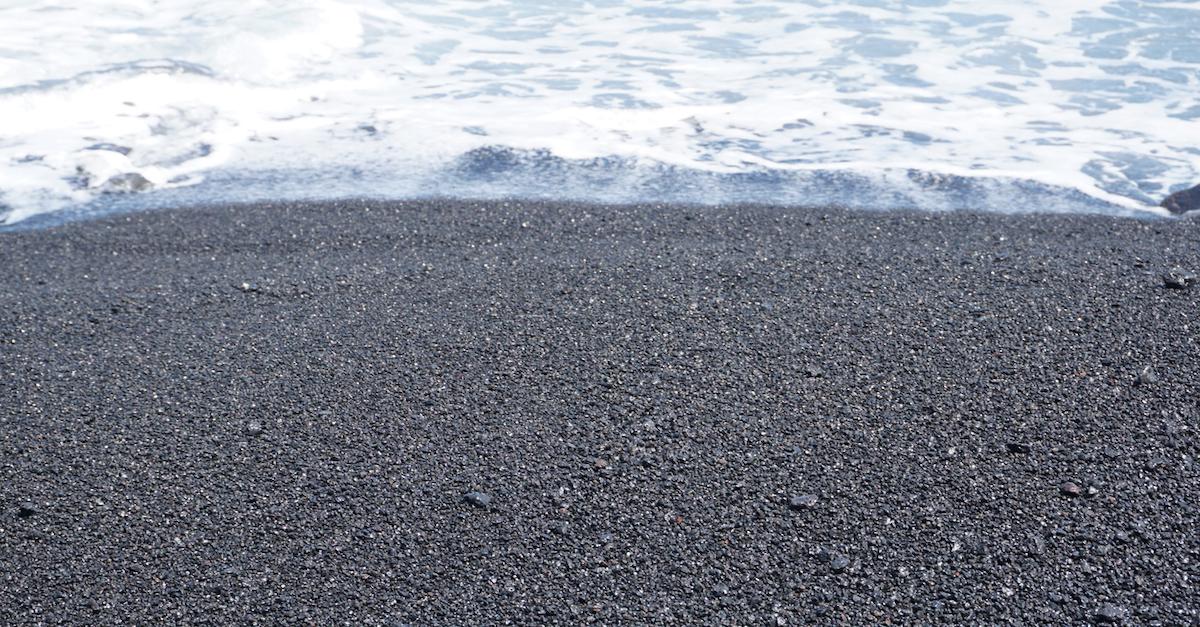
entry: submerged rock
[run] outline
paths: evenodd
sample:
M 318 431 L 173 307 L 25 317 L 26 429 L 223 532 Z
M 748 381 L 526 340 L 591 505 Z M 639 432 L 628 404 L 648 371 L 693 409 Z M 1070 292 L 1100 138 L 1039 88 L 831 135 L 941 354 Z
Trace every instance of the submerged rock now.
M 1160 206 L 1175 214 L 1180 214 L 1200 209 L 1200 184 L 1194 187 L 1176 192 L 1172 194 L 1162 201 Z
M 111 143 L 104 142 L 91 145 L 85 148 L 84 150 L 104 150 L 118 153 L 127 157 L 132 152 L 132 148 Z
M 135 172 L 128 172 L 111 177 L 105 183 L 102 190 L 107 193 L 127 193 L 144 191 L 153 187 L 153 183 L 139 173 Z

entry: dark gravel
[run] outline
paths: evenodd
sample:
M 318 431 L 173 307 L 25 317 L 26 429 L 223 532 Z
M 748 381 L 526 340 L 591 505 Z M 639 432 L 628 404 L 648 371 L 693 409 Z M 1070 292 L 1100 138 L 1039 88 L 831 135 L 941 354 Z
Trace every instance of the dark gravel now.
M 617 623 L 1125 623 L 1179 625 L 1200 622 L 1200 468 L 1200 289 L 1168 289 L 1163 272 L 1200 270 L 1200 221 L 744 208 L 614 207 L 432 201 L 237 207 L 146 213 L 0 237 L 0 622 L 380 624 Z M 1157 382 L 1138 386 L 1136 373 L 1152 363 Z M 470 492 L 490 495 L 486 508 L 472 505 Z M 820 496 L 794 512 L 792 496 Z M 1077 499 L 1059 493 L 1066 480 L 1077 485 Z

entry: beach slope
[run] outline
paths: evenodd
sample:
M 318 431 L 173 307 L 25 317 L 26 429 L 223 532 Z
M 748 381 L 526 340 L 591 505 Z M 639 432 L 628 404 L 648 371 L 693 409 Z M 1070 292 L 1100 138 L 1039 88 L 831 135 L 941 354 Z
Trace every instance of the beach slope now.
M 1200 272 L 1200 220 L 1143 221 L 1092 216 L 883 213 L 765 207 L 596 206 L 529 202 L 422 201 L 259 205 L 148 212 L 0 236 L 0 623 L 280 622 L 378 624 L 649 622 L 807 623 L 1196 622 L 1199 567 L 1200 287 L 1168 289 L 1161 274 L 1175 267 Z

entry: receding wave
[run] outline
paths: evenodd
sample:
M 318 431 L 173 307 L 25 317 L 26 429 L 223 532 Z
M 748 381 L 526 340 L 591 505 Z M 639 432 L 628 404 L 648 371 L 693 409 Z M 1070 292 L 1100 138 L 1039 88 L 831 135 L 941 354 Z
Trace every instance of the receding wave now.
M 233 0 L 58 4 L 35 0 L 0 6 L 0 219 L 9 224 L 47 213 L 81 215 L 128 207 L 235 198 L 427 195 L 565 197 L 615 201 L 758 202 L 1012 211 L 1093 211 L 1153 215 L 1163 197 L 1200 183 L 1200 59 L 1193 34 L 1200 31 L 1200 4 L 1144 0 L 1015 0 L 998 5 L 962 0 L 839 3 L 714 1 L 692 11 L 645 0 L 616 3 L 414 3 L 398 0 L 299 0 L 282 4 Z

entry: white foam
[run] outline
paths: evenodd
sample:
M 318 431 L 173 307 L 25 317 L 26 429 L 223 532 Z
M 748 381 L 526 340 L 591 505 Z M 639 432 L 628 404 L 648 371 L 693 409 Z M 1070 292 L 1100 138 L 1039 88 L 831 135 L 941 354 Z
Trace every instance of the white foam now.
M 272 193 L 301 198 L 347 192 L 380 197 L 472 190 L 447 178 L 458 157 L 482 146 L 509 146 L 577 160 L 616 156 L 653 169 L 661 165 L 707 173 L 849 171 L 903 186 L 890 172 L 917 170 L 994 181 L 1032 181 L 1085 194 L 1101 205 L 1146 212 L 1171 190 L 1200 182 L 1200 53 L 1195 44 L 1200 8 L 1190 3 L 1123 0 L 1019 0 L 991 6 L 969 0 L 843 3 L 830 0 L 745 4 L 732 0 L 688 4 L 555 2 L 399 2 L 379 0 L 299 0 L 282 4 L 251 1 L 114 0 L 63 7 L 46 0 L 0 3 L 0 204 L 5 222 L 105 199 L 111 177 L 137 171 L 159 191 L 194 185 L 216 175 L 248 196 L 269 177 Z M 322 169 L 362 173 L 360 186 L 331 186 L 311 174 Z M 911 188 L 905 197 L 932 206 L 942 203 Z M 1006 209 L 1003 194 L 993 194 L 984 208 Z M 607 190 L 607 197 L 637 198 L 627 192 Z M 732 187 L 722 199 L 739 199 Z

